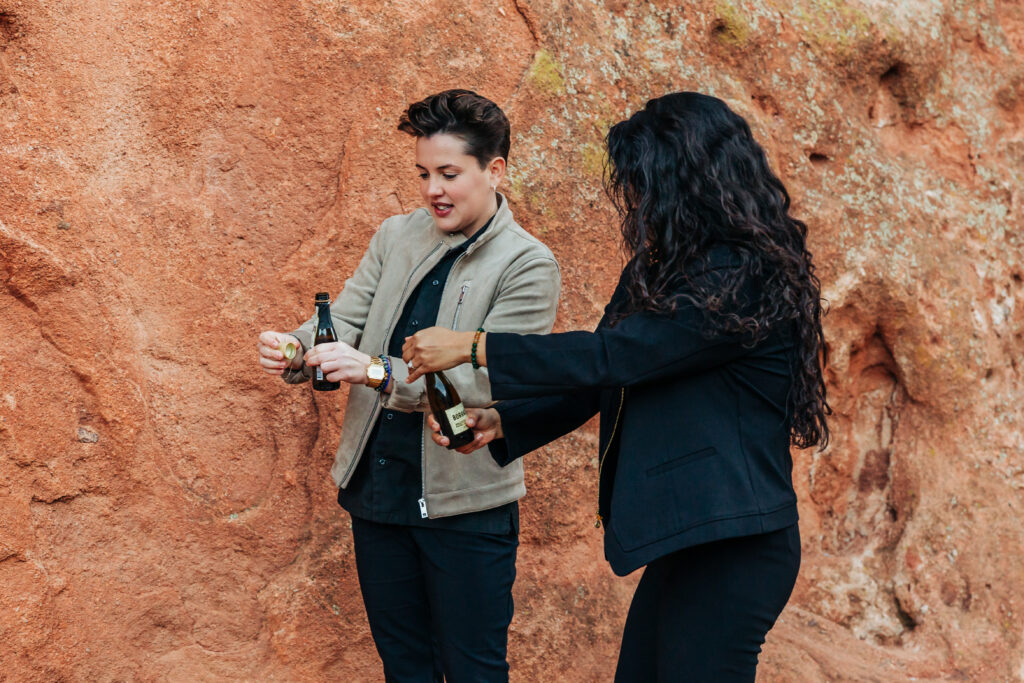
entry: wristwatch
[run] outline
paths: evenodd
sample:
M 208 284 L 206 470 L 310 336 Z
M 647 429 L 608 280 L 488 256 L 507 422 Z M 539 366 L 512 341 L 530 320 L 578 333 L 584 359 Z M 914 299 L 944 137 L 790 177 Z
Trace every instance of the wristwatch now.
M 366 369 L 367 384 L 370 388 L 377 389 L 382 383 L 386 376 L 386 369 L 384 364 L 380 357 L 372 357 L 369 364 Z

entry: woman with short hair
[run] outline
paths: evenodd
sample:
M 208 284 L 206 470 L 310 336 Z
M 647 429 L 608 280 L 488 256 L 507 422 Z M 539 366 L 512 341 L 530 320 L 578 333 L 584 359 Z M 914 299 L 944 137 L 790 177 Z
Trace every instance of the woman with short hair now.
M 423 413 L 430 410 L 422 378 L 407 384 L 408 369 L 400 357 L 403 338 L 434 324 L 457 330 L 486 329 L 546 334 L 553 325 L 560 287 L 559 269 L 549 249 L 517 224 L 505 198 L 496 190 L 505 173 L 510 143 L 509 120 L 495 103 L 468 90 L 448 90 L 408 106 L 398 128 L 416 138 L 416 167 L 425 208 L 384 220 L 355 272 L 330 307 L 339 342 L 313 346 L 314 320 L 289 333 L 264 331 L 258 340 L 262 370 L 292 383 L 306 381 L 317 366 L 332 380 L 351 384 L 339 446 L 332 471 L 340 505 L 350 513 L 359 582 L 372 632 L 388 682 L 508 680 L 507 631 L 513 614 L 512 589 L 518 541 L 518 499 L 525 494 L 521 461 L 500 465 L 484 449 L 467 457 L 430 440 Z M 487 369 L 465 366 L 447 374 L 467 407 L 491 403 Z M 278 349 L 290 339 L 304 351 L 289 363 Z

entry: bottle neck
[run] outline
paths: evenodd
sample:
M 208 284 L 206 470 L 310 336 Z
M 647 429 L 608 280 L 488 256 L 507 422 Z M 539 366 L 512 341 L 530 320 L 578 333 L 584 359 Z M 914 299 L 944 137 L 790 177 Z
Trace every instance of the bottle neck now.
M 316 302 L 318 327 L 331 326 L 330 302 Z

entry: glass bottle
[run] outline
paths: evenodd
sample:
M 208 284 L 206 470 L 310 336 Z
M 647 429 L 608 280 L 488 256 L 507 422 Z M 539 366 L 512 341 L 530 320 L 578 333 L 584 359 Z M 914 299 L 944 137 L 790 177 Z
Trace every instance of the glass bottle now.
M 440 425 L 442 434 L 449 439 L 448 449 L 455 449 L 470 443 L 474 440 L 474 432 L 466 424 L 466 412 L 459 394 L 443 372 L 439 371 L 434 373 L 426 373 L 424 377 L 426 385 L 427 396 L 433 415 Z
M 315 295 L 316 315 L 316 326 L 314 340 L 314 345 L 339 341 L 331 319 L 329 293 L 321 292 Z M 341 382 L 333 382 L 326 379 L 325 374 L 318 364 L 314 369 L 312 384 L 313 389 L 319 391 L 331 391 L 339 389 Z

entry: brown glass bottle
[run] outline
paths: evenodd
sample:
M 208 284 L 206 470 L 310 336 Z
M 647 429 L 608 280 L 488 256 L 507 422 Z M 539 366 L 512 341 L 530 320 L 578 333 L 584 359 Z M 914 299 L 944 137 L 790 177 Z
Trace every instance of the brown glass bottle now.
M 474 440 L 474 433 L 466 424 L 466 411 L 456 389 L 442 372 L 426 373 L 424 377 L 426 385 L 427 395 L 432 413 L 440 425 L 442 434 L 449 439 L 448 449 L 455 449 L 470 443 Z
M 321 292 L 316 294 L 315 300 L 316 310 L 316 327 L 314 339 L 314 345 L 332 342 L 336 342 L 338 338 L 331 319 L 329 293 Z M 313 389 L 319 391 L 331 391 L 339 389 L 340 383 L 327 380 L 319 364 L 314 369 L 312 384 Z

